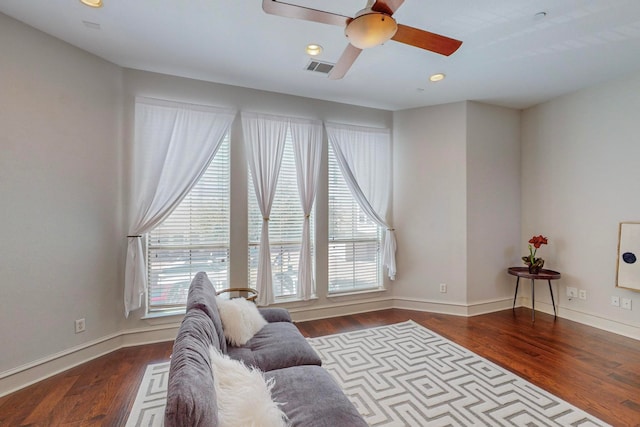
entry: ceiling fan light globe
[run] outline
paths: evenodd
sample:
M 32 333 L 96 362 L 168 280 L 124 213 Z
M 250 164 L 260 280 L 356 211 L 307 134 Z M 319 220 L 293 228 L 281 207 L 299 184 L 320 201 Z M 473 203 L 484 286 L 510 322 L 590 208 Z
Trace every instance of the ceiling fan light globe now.
M 394 18 L 382 13 L 373 12 L 356 16 L 345 28 L 345 34 L 353 46 L 362 49 L 373 47 L 384 43 L 393 37 L 397 30 L 397 24 Z
M 80 2 L 87 6 L 95 8 L 99 8 L 103 6 L 103 4 L 102 0 L 80 0 Z

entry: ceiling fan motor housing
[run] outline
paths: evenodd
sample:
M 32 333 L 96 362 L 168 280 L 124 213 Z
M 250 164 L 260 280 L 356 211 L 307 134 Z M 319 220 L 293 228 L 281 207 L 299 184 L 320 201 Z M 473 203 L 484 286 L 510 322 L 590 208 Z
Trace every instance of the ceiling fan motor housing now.
M 379 12 L 372 11 L 371 9 L 364 9 L 358 13 L 354 19 L 350 21 L 345 29 L 345 34 L 353 46 L 362 49 L 373 47 L 384 43 L 394 36 L 398 28 L 395 19 L 389 15 Z

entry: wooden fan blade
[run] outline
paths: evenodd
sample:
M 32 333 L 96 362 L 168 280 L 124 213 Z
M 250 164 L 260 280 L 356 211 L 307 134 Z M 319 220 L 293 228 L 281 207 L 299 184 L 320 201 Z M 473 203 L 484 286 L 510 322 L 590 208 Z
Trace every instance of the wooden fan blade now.
M 377 0 L 371 7 L 373 11 L 384 13 L 388 15 L 393 15 L 398 8 L 403 4 L 404 0 Z
M 277 15 L 292 18 L 345 27 L 348 22 L 352 18 L 324 11 L 309 8 L 293 4 L 286 3 L 274 0 L 263 0 L 262 6 L 264 11 L 269 14 Z
M 443 55 L 448 56 L 455 52 L 461 45 L 463 41 L 461 41 L 437 34 L 407 26 L 399 24 L 396 34 L 392 38 L 392 40 L 434 52 Z
M 363 50 L 349 44 L 345 49 L 329 75 L 329 79 L 334 80 L 342 79 L 360 54 Z

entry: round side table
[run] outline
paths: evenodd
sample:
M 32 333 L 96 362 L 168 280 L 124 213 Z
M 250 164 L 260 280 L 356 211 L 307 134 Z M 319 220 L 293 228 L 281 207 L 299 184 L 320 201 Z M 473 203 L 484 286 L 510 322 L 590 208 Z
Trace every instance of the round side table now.
M 255 303 L 255 301 L 258 295 L 258 291 L 252 288 L 228 288 L 217 292 L 216 293 L 218 296 L 224 293 L 236 293 L 237 295 Z M 230 294 L 229 298 L 233 297 Z
M 535 321 L 535 280 L 547 280 L 548 282 L 555 318 L 557 316 L 553 292 L 551 284 L 551 280 L 556 280 L 561 278 L 561 273 L 556 271 L 544 269 L 535 274 L 530 273 L 527 267 L 510 267 L 508 270 L 508 274 L 513 275 L 517 277 L 516 288 L 514 297 L 513 308 L 515 308 L 515 303 L 516 301 L 520 278 L 531 279 L 531 292 L 532 314 L 532 321 Z

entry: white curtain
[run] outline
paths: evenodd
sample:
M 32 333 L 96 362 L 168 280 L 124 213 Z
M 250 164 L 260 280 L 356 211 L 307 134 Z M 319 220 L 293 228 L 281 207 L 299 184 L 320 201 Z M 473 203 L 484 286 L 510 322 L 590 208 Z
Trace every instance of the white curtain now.
M 250 169 L 256 197 L 263 218 L 260 243 L 257 276 L 258 305 L 269 305 L 275 301 L 272 279 L 271 256 L 269 238 L 269 217 L 276 190 L 277 181 L 284 149 L 287 127 L 289 122 L 288 118 L 259 114 L 242 112 L 242 123 L 247 160 Z
M 169 216 L 203 174 L 216 153 L 236 114 L 234 110 L 205 106 L 178 103 L 138 97 L 135 103 L 134 145 L 132 151 L 130 222 L 125 277 L 125 316 L 142 306 L 142 298 L 147 288 L 147 272 L 142 237 Z
M 394 280 L 396 273 L 396 263 L 395 259 L 396 241 L 394 229 L 389 223 L 386 217 L 389 207 L 391 188 L 391 141 L 389 129 L 372 128 L 329 123 L 325 123 L 329 141 L 335 153 L 338 164 L 352 195 L 367 216 L 381 227 L 386 229 L 383 245 L 382 258 L 383 265 L 387 267 L 389 279 Z
M 306 301 L 314 294 L 313 267 L 311 252 L 310 216 L 315 198 L 319 175 L 322 150 L 322 121 L 291 119 L 290 126 L 294 151 L 298 190 L 304 215 L 304 219 L 299 263 L 298 286 L 299 297 Z

